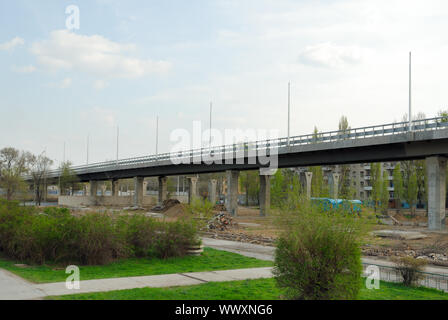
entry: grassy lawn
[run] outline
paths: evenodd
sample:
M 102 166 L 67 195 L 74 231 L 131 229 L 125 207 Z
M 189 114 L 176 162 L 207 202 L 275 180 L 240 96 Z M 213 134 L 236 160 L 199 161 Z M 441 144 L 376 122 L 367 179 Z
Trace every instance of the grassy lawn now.
M 105 292 L 49 297 L 46 299 L 79 300 L 190 300 L 228 300 L 232 299 L 239 300 L 275 300 L 281 298 L 281 291 L 276 287 L 274 279 L 260 279 L 258 280 L 251 280 L 224 282 L 212 282 L 200 285 L 165 288 L 145 288 Z M 362 288 L 359 298 L 361 300 L 448 300 L 448 294 L 441 291 L 421 287 L 417 288 L 407 288 L 400 284 L 381 282 L 379 290 Z
M 273 262 L 260 260 L 233 253 L 209 248 L 205 248 L 204 253 L 200 256 L 189 256 L 181 258 L 159 259 L 136 258 L 119 260 L 110 264 L 98 266 L 80 266 L 81 281 L 83 280 L 137 276 L 192 272 L 246 268 L 273 266 Z M 38 283 L 59 282 L 65 281 L 68 275 L 65 272 L 65 266 L 47 265 L 38 266 L 18 267 L 13 265 L 19 263 L 4 258 L 0 258 L 0 268 L 8 270 L 30 281 Z

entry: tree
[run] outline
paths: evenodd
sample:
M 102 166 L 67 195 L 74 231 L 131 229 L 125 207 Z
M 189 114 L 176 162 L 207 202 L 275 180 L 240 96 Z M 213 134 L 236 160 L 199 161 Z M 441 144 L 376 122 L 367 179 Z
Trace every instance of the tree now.
M 7 200 L 12 200 L 13 196 L 17 193 L 26 189 L 26 185 L 22 177 L 22 175 L 28 172 L 28 166 L 29 160 L 31 156 L 28 152 L 20 152 L 19 150 L 9 147 L 0 150 L 0 187 L 6 190 L 6 196 Z
M 374 163 L 372 164 L 371 165 L 371 183 L 372 189 L 371 194 L 371 198 L 374 203 L 374 207 L 375 213 L 378 208 L 379 208 L 381 199 L 382 180 L 381 171 L 381 164 L 379 163 Z
M 440 122 L 448 122 L 448 110 L 440 110 L 437 115 L 438 117 L 442 117 L 442 118 Z
M 240 183 L 240 187 L 245 190 L 246 204 L 247 207 L 249 204 L 249 199 L 252 198 L 252 199 L 257 198 L 258 201 L 259 185 L 259 176 L 258 171 L 244 171 L 240 173 L 240 177 L 239 181 Z
M 278 169 L 274 175 L 271 181 L 271 201 L 272 205 L 276 207 L 280 207 L 286 197 L 286 184 L 284 175 L 282 169 Z
M 407 191 L 407 201 L 409 204 L 412 215 L 413 214 L 415 213 L 415 206 L 417 202 L 418 191 L 417 176 L 416 172 L 417 171 L 413 170 L 410 175 L 409 180 Z
M 61 172 L 59 184 L 61 195 L 65 190 L 65 194 L 70 194 L 70 188 L 75 186 L 74 185 L 80 181 L 74 172 L 71 168 L 72 164 L 68 161 L 66 161 L 61 164 L 60 168 Z
M 344 133 L 348 133 L 350 131 L 350 127 L 348 123 L 348 120 L 346 116 L 342 115 L 339 121 L 338 130 L 343 132 Z
M 393 175 L 394 193 L 394 197 L 396 204 L 397 209 L 401 209 L 401 201 L 403 198 L 403 178 L 402 176 L 400 163 L 396 163 L 395 167 L 393 171 Z
M 33 155 L 30 158 L 30 170 L 34 185 L 35 199 L 36 204 L 40 205 L 42 200 L 43 195 L 43 191 L 45 192 L 47 191 L 42 189 L 46 188 L 46 176 L 50 168 L 53 163 L 53 161 L 47 157 L 43 153 L 37 156 Z
M 428 180 L 427 175 L 426 164 L 426 160 L 417 160 L 413 163 L 415 164 L 415 168 L 417 180 L 417 199 L 421 202 L 427 203 L 427 182 Z
M 388 188 L 389 186 L 388 174 L 386 170 L 383 173 L 382 181 L 381 196 L 380 195 L 381 209 L 383 214 L 387 214 L 387 212 L 389 200 L 390 197 Z
M 311 196 L 314 197 L 322 197 L 324 192 L 323 175 L 321 166 L 313 166 L 315 167 L 311 167 L 310 171 L 313 173 L 311 183 Z

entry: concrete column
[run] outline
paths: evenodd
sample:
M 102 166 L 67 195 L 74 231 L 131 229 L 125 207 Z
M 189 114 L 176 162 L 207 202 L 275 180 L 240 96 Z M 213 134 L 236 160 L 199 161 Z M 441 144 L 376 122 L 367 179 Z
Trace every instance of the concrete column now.
M 101 195 L 103 196 L 107 195 L 106 194 L 107 187 L 105 183 L 104 182 L 101 186 Z
M 189 188 L 188 195 L 188 203 L 191 203 L 193 199 L 197 197 L 197 182 L 198 178 L 196 177 L 187 177 L 188 181 Z
M 306 184 L 306 188 L 307 196 L 308 200 L 311 196 L 311 186 L 313 173 L 311 172 L 305 172 Z
M 340 174 L 338 173 L 334 173 L 332 174 L 333 178 L 333 198 L 336 199 L 338 198 L 338 194 L 339 182 Z
M 226 170 L 227 181 L 227 185 L 226 206 L 227 212 L 228 212 L 233 216 L 237 216 L 238 206 L 238 185 L 239 171 L 233 170 L 228 170 L 227 172 Z
M 259 174 L 260 180 L 260 188 L 259 192 L 260 210 L 260 216 L 264 216 L 268 214 L 269 214 L 270 208 L 270 183 L 271 175 L 265 175 Z
M 446 173 L 447 159 L 443 157 L 435 156 L 426 158 L 428 184 L 428 228 L 431 230 L 445 230 L 445 214 L 446 192 Z
M 163 201 L 167 199 L 167 177 L 163 176 L 159 176 L 158 179 L 158 205 L 162 205 Z
M 210 179 L 208 186 L 208 190 L 209 200 L 212 204 L 215 204 L 216 203 L 217 191 L 216 193 L 217 180 L 215 179 Z
M 111 195 L 117 197 L 115 196 L 119 196 L 119 180 L 117 179 L 115 179 L 111 181 L 112 189 Z
M 134 177 L 134 206 L 138 207 L 142 207 L 143 201 L 143 177 Z
M 97 196 L 98 186 L 98 181 L 92 180 L 89 183 L 89 195 L 95 197 Z
M 143 196 L 146 196 L 147 194 L 147 190 L 148 182 L 149 181 L 145 180 L 143 182 Z

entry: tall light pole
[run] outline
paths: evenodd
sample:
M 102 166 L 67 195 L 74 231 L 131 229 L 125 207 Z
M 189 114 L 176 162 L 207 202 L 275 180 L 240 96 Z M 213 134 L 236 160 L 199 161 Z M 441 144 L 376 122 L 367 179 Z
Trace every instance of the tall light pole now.
M 117 124 L 117 130 L 116 145 L 116 164 L 118 165 L 119 149 L 119 127 Z
M 211 147 L 212 135 L 212 102 L 210 102 L 210 121 L 209 119 L 210 125 L 210 130 L 209 143 L 209 147 Z
M 290 143 L 290 82 L 288 82 L 288 118 L 287 135 L 287 144 L 289 147 Z
M 156 157 L 158 157 L 158 128 L 159 118 L 157 114 L 156 121 Z
M 411 63 L 411 52 L 409 52 L 409 131 L 412 131 L 412 95 L 411 97 L 412 91 L 412 84 Z
M 87 150 L 86 155 L 86 163 L 88 166 L 89 162 L 89 133 L 87 136 L 87 145 L 86 147 L 87 149 L 86 152 Z

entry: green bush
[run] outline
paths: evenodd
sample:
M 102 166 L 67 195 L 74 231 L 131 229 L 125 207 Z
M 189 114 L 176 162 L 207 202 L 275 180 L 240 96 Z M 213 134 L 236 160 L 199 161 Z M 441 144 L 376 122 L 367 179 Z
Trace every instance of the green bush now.
M 427 264 L 427 261 L 423 259 L 416 259 L 412 257 L 406 256 L 405 257 L 401 257 L 393 259 L 396 265 L 396 269 L 401 276 L 403 280 L 403 284 L 407 286 L 411 286 L 417 284 L 420 279 L 422 279 L 423 275 L 422 273 L 424 268 Z
M 290 299 L 320 300 L 347 299 L 353 299 L 357 298 L 361 283 L 360 279 L 362 271 L 360 244 L 360 236 L 364 230 L 364 223 L 361 219 L 341 210 L 335 210 L 324 212 L 304 199 L 300 199 L 292 211 L 291 208 L 281 215 L 281 226 L 284 230 L 277 242 L 277 247 L 275 253 L 275 259 L 274 276 L 279 287 L 285 289 L 285 298 Z
M 185 255 L 189 247 L 198 243 L 197 229 L 195 225 L 187 221 L 171 222 L 157 221 L 152 218 L 139 215 L 117 216 L 106 213 L 90 213 L 80 216 L 72 216 L 68 209 L 46 208 L 42 214 L 33 208 L 21 207 L 16 203 L 1 201 L 0 206 L 0 251 L 10 258 L 42 264 L 48 261 L 58 263 L 91 264 L 105 264 L 115 259 L 135 256 L 142 257 L 154 257 L 165 258 Z

